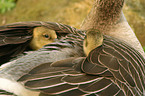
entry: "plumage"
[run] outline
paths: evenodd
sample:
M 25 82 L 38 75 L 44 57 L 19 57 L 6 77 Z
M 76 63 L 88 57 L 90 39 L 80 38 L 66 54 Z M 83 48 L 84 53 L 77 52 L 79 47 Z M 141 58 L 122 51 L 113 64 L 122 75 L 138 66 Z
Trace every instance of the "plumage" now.
M 24 56 L 13 61 L 5 64 L 2 67 L 1 65 L 0 74 L 0 89 L 5 90 L 19 96 L 32 96 L 32 93 L 34 96 L 38 96 L 39 92 L 32 91 L 27 89 L 18 82 L 17 81 L 20 77 L 28 73 L 30 71 L 30 75 L 31 74 L 35 74 L 35 76 L 30 77 L 29 79 L 32 80 L 34 77 L 39 78 L 40 76 L 40 79 L 42 75 L 36 75 L 39 74 L 42 72 L 44 78 L 49 75 L 45 74 L 43 74 L 44 73 L 50 70 L 51 74 L 47 73 L 52 76 L 49 77 L 55 76 L 53 75 L 62 76 L 58 74 L 63 71 L 62 70 L 66 69 L 65 74 L 76 74 L 76 72 L 72 70 L 71 71 L 67 71 L 66 67 L 65 67 L 61 69 L 56 69 L 55 67 L 51 69 L 44 69 L 43 71 L 43 68 L 45 68 L 51 64 L 56 65 L 62 62 L 57 62 L 60 60 L 66 59 L 68 60 L 67 61 L 71 62 L 71 59 L 67 59 L 68 58 L 79 57 L 85 56 L 82 49 L 83 45 L 84 31 L 79 30 L 70 26 L 61 24 L 62 25 L 58 27 L 63 30 L 64 28 L 64 32 L 71 33 L 69 34 L 68 34 L 64 37 L 60 38 L 60 40 L 56 42 L 46 45 L 42 48 L 39 50 L 32 52 L 34 53 L 29 53 Z M 54 78 L 52 84 L 57 83 L 59 85 L 61 82 Z M 34 67 L 38 66 L 43 63 L 45 65 L 38 67 L 35 69 Z M 12 86 L 7 86 L 8 83 L 6 82 L 10 82 Z M 79 62 L 79 59 L 75 61 L 75 63 Z M 66 64 L 68 69 L 68 63 L 65 63 L 65 66 Z M 70 63 L 69 66 L 72 66 L 73 63 Z M 35 71 L 32 71 L 29 70 L 33 69 L 33 67 Z M 21 91 L 19 91 L 17 89 L 18 87 Z M 76 38 L 79 37 L 78 39 L 74 39 L 72 38 Z M 28 79 L 24 77 L 23 79 Z M 14 89 L 14 86 L 18 86 L 16 87 Z M 35 86 L 37 85 L 33 85 L 31 86 Z M 44 82 L 40 83 L 43 84 L 43 83 Z M 71 35 L 72 34 L 74 35 Z
M 12 96 L 13 94 L 14 93 L 10 93 L 3 90 L 0 90 L 0 94 L 4 94 L 4 96 Z
M 7 25 L 1 26 L 0 27 L 0 61 L 1 64 L 8 61 L 9 60 L 13 57 L 17 56 L 18 55 L 26 50 L 37 50 L 41 48 L 45 45 L 50 43 L 55 42 L 57 37 L 66 36 L 64 35 L 68 34 L 65 28 L 63 27 L 67 25 L 65 25 L 57 23 L 49 22 L 31 21 L 33 22 L 20 22 Z
M 39 65 L 39 66 L 33 69 L 27 74 L 23 76 L 19 79 L 19 82 L 23 82 L 25 87 L 29 88 L 27 89 L 32 89 L 36 91 L 40 90 L 42 96 L 45 95 L 45 96 L 54 95 L 66 96 L 70 94 L 77 96 L 81 95 L 88 96 L 98 95 L 101 96 L 144 96 L 145 84 L 144 80 L 145 78 L 144 70 L 145 66 L 145 61 L 142 55 L 133 48 L 124 43 L 117 39 L 109 36 L 104 35 L 103 37 L 103 41 L 102 45 L 92 50 L 87 57 L 70 58 L 69 60 L 73 63 L 68 66 L 68 64 L 64 61 L 66 60 L 46 64 Z M 41 72 L 39 73 L 38 71 L 35 75 L 35 72 L 38 67 Z M 49 71 L 42 72 L 41 70 L 45 70 L 48 69 Z M 36 75 L 41 76 L 38 78 L 32 76 L 36 76 Z M 49 65 L 46 67 L 41 67 L 45 65 Z M 60 69 L 62 71 L 54 71 Z M 45 78 L 44 74 L 48 74 Z M 51 75 L 54 74 L 53 76 Z
M 103 96 L 145 96 L 144 88 L 145 90 L 145 86 L 144 78 L 145 80 L 144 72 L 144 68 L 145 62 L 143 56 L 137 51 L 135 49 L 115 38 L 104 35 L 103 38 L 103 42 L 94 48 L 89 53 L 87 57 L 81 57 L 84 56 L 82 46 L 82 42 L 84 35 L 80 35 L 84 33 L 83 32 L 75 30 L 73 35 L 70 34 L 62 40 L 58 42 L 54 43 L 48 45 L 36 52 L 28 55 L 18 60 L 14 63 L 0 71 L 0 81 L 2 77 L 3 78 L 14 81 L 18 84 L 24 84 L 25 88 L 26 88 L 33 93 L 38 92 L 38 94 L 33 96 L 47 96 L 52 95 L 65 96 L 77 96 L 81 95 L 88 96 L 94 96 L 98 95 Z M 97 0 L 101 2 L 100 4 L 103 5 L 107 4 L 109 2 L 110 5 L 117 6 L 118 1 L 120 5 L 124 0 L 118 0 L 116 5 L 115 0 L 109 0 L 112 2 L 105 0 L 106 2 L 103 2 L 104 0 Z M 21 92 L 12 92 L 18 95 L 27 96 L 31 96 L 26 92 Z M 110 18 L 105 18 L 104 22 L 98 24 L 108 23 L 105 20 L 110 20 Z M 15 89 L 9 88 L 8 92 L 11 92 Z M 109 28 L 110 32 L 115 32 Z M 71 28 L 71 32 L 75 29 Z M 17 73 L 13 70 L 17 69 Z M 115 17 L 113 16 L 109 14 L 110 17 Z M 115 12 L 112 9 L 111 12 Z M 64 28 L 70 28 L 68 26 Z M 116 66 L 110 66 L 114 64 Z M 110 10 L 109 8 L 105 10 Z M 102 27 L 98 26 L 99 27 L 103 29 Z M 119 32 L 121 31 L 116 30 Z M 108 16 L 108 14 L 105 15 Z M 108 31 L 103 31 L 106 32 Z M 80 39 L 75 39 L 78 38 Z
M 90 52 L 90 51 L 99 46 L 102 45 L 103 39 L 103 35 L 99 30 L 93 29 L 89 29 L 91 30 L 87 30 L 85 39 L 83 45 L 84 52 L 87 56 Z M 95 38 L 93 37 L 96 36 Z M 89 39 L 88 40 L 88 38 L 89 38 Z M 94 41 L 94 39 L 95 39 L 95 40 Z
M 124 41 L 126 42 L 131 46 L 141 53 L 141 54 L 145 56 L 143 49 L 140 43 L 135 34 L 128 23 L 124 15 L 122 10 L 125 0 L 94 0 L 94 5 L 93 3 L 92 8 L 90 12 L 83 23 L 81 29 L 84 30 L 92 29 L 97 29 L 102 32 L 106 35 L 116 38 L 121 39 L 119 40 Z

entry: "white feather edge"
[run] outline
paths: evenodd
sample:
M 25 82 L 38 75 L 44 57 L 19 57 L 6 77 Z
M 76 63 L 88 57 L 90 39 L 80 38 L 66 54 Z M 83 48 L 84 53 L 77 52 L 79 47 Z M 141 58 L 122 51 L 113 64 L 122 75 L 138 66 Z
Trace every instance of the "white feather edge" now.
M 18 96 L 39 96 L 39 93 L 41 92 L 32 91 L 25 88 L 22 84 L 15 81 L 9 80 L 4 78 L 0 78 L 0 89 L 3 90 L 7 91 L 8 92 L 13 93 Z
M 15 60 L 12 61 L 4 64 L 3 63 L 0 67 L 0 71 L 1 70 L 9 66 L 13 63 L 17 61 Z

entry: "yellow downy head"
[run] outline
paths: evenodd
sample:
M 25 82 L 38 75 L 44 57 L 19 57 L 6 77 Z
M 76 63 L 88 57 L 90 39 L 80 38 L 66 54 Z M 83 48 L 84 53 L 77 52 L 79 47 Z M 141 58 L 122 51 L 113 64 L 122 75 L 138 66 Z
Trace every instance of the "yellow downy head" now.
M 84 52 L 86 55 L 87 57 L 90 52 L 92 50 L 101 45 L 102 45 L 103 41 L 103 35 L 99 30 L 93 29 L 91 29 L 86 32 L 86 36 L 84 40 L 83 45 Z
M 55 42 L 55 40 L 57 37 L 56 32 L 53 30 L 51 30 L 45 27 L 37 27 L 33 29 L 33 37 L 30 43 L 30 48 L 34 50 L 37 50 L 41 48 L 45 45 L 50 43 Z

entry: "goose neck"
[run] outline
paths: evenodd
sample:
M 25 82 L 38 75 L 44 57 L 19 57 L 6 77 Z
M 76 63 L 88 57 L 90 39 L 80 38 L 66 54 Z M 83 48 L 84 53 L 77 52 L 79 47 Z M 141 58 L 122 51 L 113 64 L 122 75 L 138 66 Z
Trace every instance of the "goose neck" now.
M 94 4 L 94 9 L 96 9 L 96 15 L 98 16 L 98 20 L 101 24 L 101 22 L 104 23 L 111 23 L 109 24 L 114 23 L 116 23 L 120 17 L 121 11 L 123 6 L 124 0 L 97 0 L 96 4 Z
M 124 0 L 95 0 L 95 1 L 91 10 L 88 16 L 85 21 L 84 21 L 82 25 L 82 29 L 89 29 L 87 28 L 93 26 L 95 29 L 97 26 L 97 29 L 105 29 L 109 27 L 111 24 L 111 26 L 117 24 L 119 22 L 122 15 L 121 16 L 122 9 L 124 2 Z

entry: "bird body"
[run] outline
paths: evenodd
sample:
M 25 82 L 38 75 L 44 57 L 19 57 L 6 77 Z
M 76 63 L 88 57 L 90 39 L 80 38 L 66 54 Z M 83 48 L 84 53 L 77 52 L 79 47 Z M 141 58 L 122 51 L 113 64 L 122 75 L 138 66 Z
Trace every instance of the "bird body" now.
M 97 96 L 95 95 L 102 96 L 145 96 L 145 84 L 144 80 L 145 75 L 144 73 L 145 65 L 145 61 L 143 57 L 138 51 L 117 39 L 109 36 L 104 35 L 102 44 L 94 49 L 89 53 L 87 57 L 81 57 L 69 58 L 50 63 L 51 62 L 41 64 L 38 66 L 34 68 L 26 74 L 21 77 L 18 81 L 25 84 L 24 85 L 25 87 L 31 90 L 37 91 L 41 91 L 40 92 L 39 96 L 59 95 L 60 96 L 78 96 L 82 95 L 87 96 Z M 99 39 L 94 35 L 93 34 L 95 42 L 97 40 Z M 96 32 L 94 31 L 90 31 L 94 33 Z M 86 38 L 89 39 L 89 37 Z
M 82 95 L 93 96 L 97 95 L 104 96 L 119 96 L 117 95 L 124 96 L 145 96 L 144 92 L 145 86 L 144 77 L 145 61 L 142 55 L 137 51 L 133 48 L 117 39 L 109 36 L 103 35 L 103 40 L 102 44 L 97 45 L 95 49 L 91 50 L 87 57 L 83 57 L 83 48 L 76 44 L 82 44 L 81 41 L 74 39 L 73 35 L 69 35 L 71 36 L 66 37 L 66 40 L 62 40 L 49 44 L 42 49 L 21 58 L 14 63 L 0 71 L 0 81 L 4 80 L 15 84 L 20 85 L 21 91 L 17 90 L 10 86 L 5 88 L 2 86 L 0 86 L 1 90 L 7 90 L 12 93 L 19 96 L 30 96 L 30 94 L 34 96 L 47 96 L 51 95 L 70 96 L 77 96 Z M 87 36 L 87 39 L 94 38 L 94 42 L 98 43 L 98 38 L 95 34 L 99 30 L 91 31 L 87 32 L 87 35 L 92 35 L 94 32 L 93 36 Z M 101 35 L 98 37 L 102 37 Z M 82 52 L 82 54 L 79 53 Z M 17 72 L 14 71 L 17 70 Z M 90 43 L 92 42 L 87 42 Z
M 88 96 L 134 96 L 145 96 L 145 70 L 144 72 L 145 66 L 145 59 L 135 48 L 131 47 L 129 42 L 127 40 L 125 44 L 122 37 L 118 38 L 118 35 L 126 34 L 130 34 L 131 37 L 134 36 L 131 32 L 130 26 L 126 26 L 127 22 L 124 22 L 125 19 L 122 18 L 121 11 L 123 4 L 124 0 L 98 0 L 95 2 L 99 5 L 94 6 L 92 10 L 99 10 L 95 14 L 98 18 L 92 16 L 93 23 L 88 21 L 86 25 L 88 29 L 97 29 L 104 34 L 98 34 L 96 30 L 91 31 L 87 32 L 87 35 L 84 41 L 84 51 L 87 56 L 85 57 L 83 53 L 82 43 L 84 36 L 83 32 L 75 30 L 67 26 L 63 27 L 69 30 L 73 30 L 73 35 L 70 34 L 58 42 L 56 42 L 49 44 L 43 48 L 39 50 L 34 53 L 31 53 L 15 61 L 15 62 L 0 70 L 0 81 L 4 80 L 9 82 L 10 81 L 15 83 L 22 86 L 22 90 L 20 91 L 16 89 L 16 90 L 12 87 L 8 87 L 5 85 L 0 87 L 1 90 L 9 90 L 7 91 L 16 95 L 31 96 L 26 92 L 31 90 L 30 94 L 31 93 L 35 95 L 32 96 L 47 96 L 51 95 L 66 96 L 81 96 L 79 95 Z M 112 34 L 113 37 L 105 35 L 107 34 Z M 126 23 L 122 25 L 123 27 L 117 25 L 124 23 Z M 23 92 L 23 89 L 27 89 L 28 90 Z M 99 14 L 98 12 L 102 12 L 103 14 Z M 138 42 L 136 38 L 134 42 Z M 104 19 L 104 14 L 107 16 Z M 108 4 L 109 7 L 104 5 Z M 125 32 L 123 33 L 122 27 Z M 93 26 L 98 26 L 97 28 Z M 14 71 L 17 70 L 17 72 Z
M 74 35 L 69 34 L 64 38 L 63 36 L 62 39 L 58 41 L 47 45 L 43 48 L 39 50 L 33 52 L 21 57 L 21 58 L 16 59 L 15 61 L 9 62 L 9 64 L 4 64 L 0 69 L 0 81 L 3 82 L 0 87 L 1 90 L 5 90 L 16 95 L 21 96 L 30 96 L 31 93 L 31 95 L 31 96 L 35 96 L 37 93 L 41 93 L 39 92 L 34 92 L 35 95 L 32 95 L 33 91 L 28 90 L 20 83 L 16 81 L 22 76 L 26 74 L 33 68 L 39 65 L 39 64 L 51 62 L 56 62 L 56 61 L 65 59 L 71 57 L 79 57 L 84 56 L 84 54 L 82 48 L 83 39 L 84 35 L 83 31 L 80 31 L 74 28 L 67 25 L 62 25 L 58 27 L 65 32 L 71 33 Z M 16 89 L 20 87 L 20 89 L 18 90 Z M 14 86 L 19 86 L 15 88 L 14 87 Z M 11 84 L 12 86 L 8 85 Z M 73 39 L 76 38 L 78 39 Z M 20 90 L 22 91 L 19 91 Z
M 74 58 L 75 57 L 79 57 L 81 50 L 75 49 L 77 48 L 71 47 L 74 49 L 66 48 L 65 49 L 58 51 L 38 51 L 22 57 L 15 61 L 10 63 L 10 64 L 3 68 L 1 68 L 0 73 L 0 89 L 7 90 L 5 91 L 10 92 L 19 96 L 38 96 L 39 92 L 31 91 L 27 89 L 23 86 L 22 85 L 22 84 L 17 82 L 18 79 L 22 76 L 29 72 L 30 70 L 36 66 L 38 66 L 38 65 L 43 63 L 54 62 L 60 60 L 64 60 L 62 59 L 68 58 L 71 56 L 69 55 L 75 54 Z M 75 50 L 77 51 L 74 51 Z

